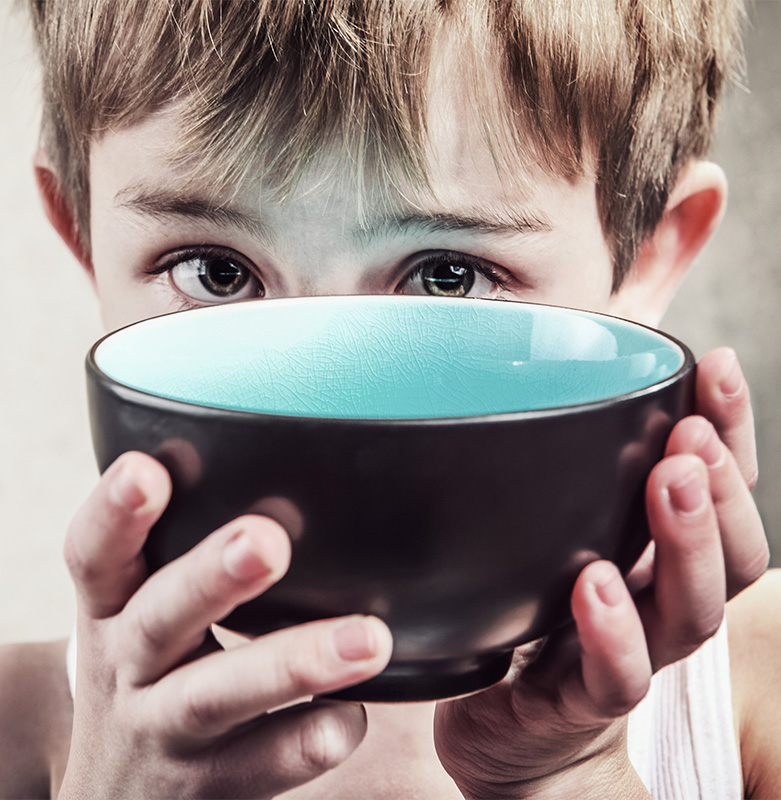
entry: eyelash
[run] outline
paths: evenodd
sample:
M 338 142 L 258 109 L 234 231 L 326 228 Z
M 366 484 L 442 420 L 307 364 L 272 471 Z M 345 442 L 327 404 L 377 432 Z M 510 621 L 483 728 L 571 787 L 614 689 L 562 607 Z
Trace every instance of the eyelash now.
M 405 275 L 399 284 L 400 288 L 410 283 L 416 278 L 421 278 L 426 268 L 440 265 L 450 261 L 466 264 L 476 272 L 484 277 L 501 290 L 509 289 L 515 281 L 505 270 L 492 263 L 471 255 L 456 251 L 440 250 L 416 255 L 414 265 Z
M 177 250 L 162 257 L 162 262 L 145 270 L 148 276 L 170 275 L 176 267 L 190 260 L 199 259 L 222 259 L 236 263 L 246 269 L 252 278 L 262 286 L 263 285 L 254 268 L 248 260 L 232 249 L 224 247 L 211 245 L 199 245 Z M 179 299 L 181 310 L 202 307 L 206 303 L 201 303 L 183 294 L 169 277 L 170 282 Z
M 508 281 L 508 277 L 497 266 L 476 257 L 453 251 L 443 251 L 425 257 L 416 264 L 412 274 L 419 274 L 426 267 L 449 260 L 468 263 L 469 266 L 492 282 L 503 288 L 507 287 Z
M 492 284 L 498 293 L 512 287 L 517 281 L 503 269 L 488 261 L 462 252 L 446 250 L 437 250 L 418 253 L 405 260 L 404 275 L 394 289 L 394 293 L 401 293 L 417 280 L 425 282 L 424 274 L 427 269 L 443 266 L 449 264 L 466 266 Z M 148 276 L 170 275 L 176 267 L 191 260 L 221 259 L 238 264 L 263 288 L 263 284 L 253 265 L 237 252 L 225 247 L 206 245 L 189 247 L 166 254 L 159 263 L 145 270 Z M 181 310 L 200 307 L 206 304 L 190 297 L 177 286 L 170 276 L 169 281 L 178 298 Z
M 145 269 L 147 275 L 160 275 L 170 271 L 179 264 L 195 258 L 223 258 L 237 262 L 254 273 L 246 258 L 229 248 L 210 245 L 204 245 L 184 248 L 162 256 L 162 261 L 158 265 Z

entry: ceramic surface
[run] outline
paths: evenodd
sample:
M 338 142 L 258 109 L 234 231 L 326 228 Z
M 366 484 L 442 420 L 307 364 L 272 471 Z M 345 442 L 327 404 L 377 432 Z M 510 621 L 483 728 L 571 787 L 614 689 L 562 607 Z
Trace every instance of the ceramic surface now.
M 360 419 L 418 418 L 472 416 L 564 407 L 593 402 L 643 389 L 672 375 L 683 365 L 683 351 L 673 341 L 651 330 L 618 319 L 545 306 L 502 304 L 486 308 L 486 302 L 416 298 L 341 297 L 267 302 L 262 313 L 251 303 L 199 311 L 198 315 L 167 316 L 118 332 L 95 352 L 96 364 L 105 374 L 142 391 L 197 404 L 263 413 Z
M 233 612 L 224 624 L 254 635 L 308 620 L 356 612 L 377 614 L 388 622 L 394 634 L 394 657 L 383 675 L 340 695 L 361 700 L 414 700 L 449 696 L 481 688 L 504 676 L 515 645 L 548 633 L 568 621 L 568 599 L 574 579 L 588 560 L 608 557 L 627 572 L 648 541 L 643 489 L 650 469 L 661 457 L 672 425 L 693 409 L 694 361 L 687 347 L 655 331 L 600 315 L 519 303 L 391 297 L 354 297 L 264 301 L 187 312 L 142 322 L 106 337 L 92 349 L 87 364 L 93 441 L 101 470 L 127 449 L 145 450 L 171 471 L 174 489 L 170 505 L 151 535 L 145 552 L 152 570 L 181 555 L 214 529 L 242 513 L 255 512 L 275 517 L 289 530 L 293 546 L 291 569 L 275 588 Z

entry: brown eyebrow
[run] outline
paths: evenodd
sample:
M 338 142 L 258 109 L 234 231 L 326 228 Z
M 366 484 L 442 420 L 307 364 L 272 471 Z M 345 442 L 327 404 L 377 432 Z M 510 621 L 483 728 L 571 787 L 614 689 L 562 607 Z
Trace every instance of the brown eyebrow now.
M 551 223 L 541 215 L 509 210 L 481 209 L 478 213 L 419 212 L 391 214 L 362 222 L 353 233 L 354 238 L 366 243 L 412 229 L 424 233 L 474 232 L 480 234 L 530 234 L 553 230 Z M 272 241 L 272 233 L 262 221 L 227 205 L 219 205 L 197 196 L 188 197 L 162 190 L 151 190 L 142 186 L 133 186 L 122 190 L 115 196 L 119 206 L 156 217 L 175 216 L 204 220 L 219 225 L 228 224 L 264 241 Z
M 157 190 L 150 190 L 140 185 L 121 190 L 115 197 L 118 207 L 127 208 L 154 217 L 178 216 L 205 221 L 220 225 L 227 224 L 242 230 L 262 240 L 271 240 L 270 230 L 258 219 L 226 205 L 217 205 L 203 198 L 182 196 L 178 194 Z
M 526 234 L 544 232 L 552 230 L 552 224 L 541 216 L 511 211 L 500 212 L 489 209 L 473 214 L 464 214 L 441 212 L 426 213 L 422 212 L 395 215 L 368 222 L 359 229 L 357 236 L 363 240 L 370 240 L 392 233 L 396 230 L 414 228 L 424 232 L 460 232 L 469 231 L 482 234 Z

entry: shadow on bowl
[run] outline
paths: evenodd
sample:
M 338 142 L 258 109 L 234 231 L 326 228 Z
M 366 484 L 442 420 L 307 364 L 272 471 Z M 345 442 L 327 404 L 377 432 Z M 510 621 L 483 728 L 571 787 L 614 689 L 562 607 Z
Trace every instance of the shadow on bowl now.
M 579 571 L 591 560 L 607 557 L 627 572 L 649 541 L 643 493 L 650 470 L 661 457 L 672 426 L 693 410 L 694 360 L 687 347 L 662 333 L 608 316 L 541 305 L 475 300 L 358 296 L 260 301 L 206 308 L 150 319 L 109 334 L 94 346 L 86 360 L 93 442 L 101 471 L 126 450 L 141 450 L 159 459 L 171 473 L 174 488 L 170 505 L 149 538 L 145 553 L 152 571 L 183 554 L 212 531 L 243 513 L 262 513 L 281 521 L 291 536 L 293 552 L 289 573 L 267 593 L 235 610 L 222 625 L 257 636 L 285 626 L 351 613 L 375 614 L 386 621 L 394 634 L 393 660 L 382 674 L 337 696 L 368 701 L 426 700 L 473 692 L 504 677 L 515 646 L 551 632 L 569 621 L 569 594 Z

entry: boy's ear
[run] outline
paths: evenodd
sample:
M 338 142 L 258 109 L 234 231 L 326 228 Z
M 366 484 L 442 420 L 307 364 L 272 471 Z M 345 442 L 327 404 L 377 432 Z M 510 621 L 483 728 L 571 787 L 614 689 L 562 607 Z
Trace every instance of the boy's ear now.
M 79 234 L 74 215 L 71 205 L 60 190 L 59 183 L 51 167 L 47 154 L 43 149 L 39 149 L 35 154 L 33 162 L 36 181 L 40 197 L 48 220 L 85 270 L 90 278 L 94 283 L 94 272 L 92 262 Z
M 663 216 L 652 236 L 645 241 L 635 263 L 620 288 L 611 298 L 610 313 L 654 327 L 659 324 L 684 276 L 718 226 L 726 206 L 727 184 L 723 170 L 712 162 L 694 161 L 685 167 L 671 193 Z

